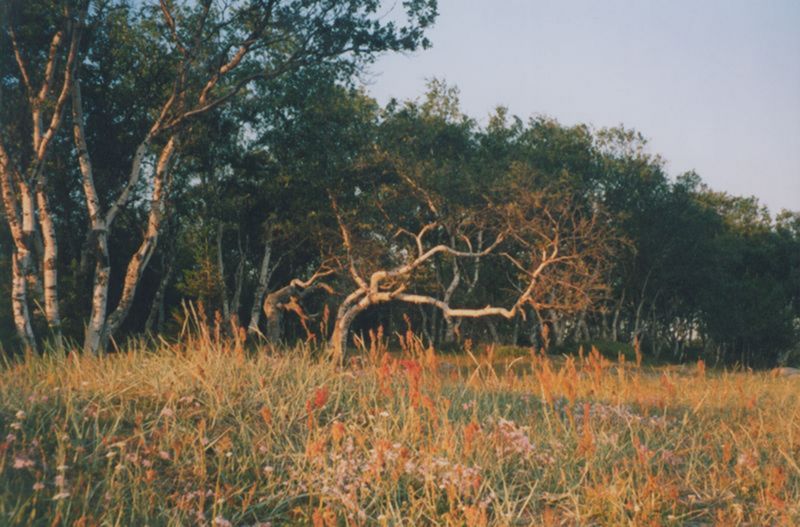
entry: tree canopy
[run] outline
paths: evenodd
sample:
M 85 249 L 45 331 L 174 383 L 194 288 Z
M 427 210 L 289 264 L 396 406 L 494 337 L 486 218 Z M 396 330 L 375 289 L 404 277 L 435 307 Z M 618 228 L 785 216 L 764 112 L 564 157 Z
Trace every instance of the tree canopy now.
M 559 349 L 591 342 L 633 342 L 655 357 L 678 360 L 702 358 L 761 366 L 798 359 L 800 328 L 800 220 L 797 212 L 784 211 L 774 216 L 754 198 L 734 196 L 708 188 L 694 172 L 671 178 L 640 132 L 622 127 L 598 130 L 587 125 L 567 126 L 543 115 L 524 120 L 499 107 L 485 123 L 463 113 L 456 88 L 434 78 L 418 100 L 378 104 L 358 82 L 361 71 L 379 54 L 429 47 L 426 31 L 437 18 L 436 0 L 411 0 L 392 6 L 373 0 L 237 0 L 233 1 L 15 0 L 4 5 L 0 38 L 0 168 L 4 213 L 0 228 L 0 336 L 5 350 L 40 349 L 44 343 L 81 342 L 88 353 L 110 350 L 115 340 L 147 332 L 174 335 L 182 325 L 187 300 L 225 331 L 274 342 L 309 339 L 344 353 L 351 335 L 383 324 L 389 334 L 409 325 L 434 346 L 468 339 Z

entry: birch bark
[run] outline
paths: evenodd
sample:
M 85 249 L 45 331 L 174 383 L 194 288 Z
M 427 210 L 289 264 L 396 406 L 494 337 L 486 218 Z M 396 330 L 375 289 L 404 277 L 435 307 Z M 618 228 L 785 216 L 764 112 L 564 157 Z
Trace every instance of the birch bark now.
M 17 334 L 24 348 L 30 351 L 35 351 L 37 347 L 32 327 L 28 301 L 29 278 L 32 273 L 32 257 L 30 248 L 28 244 L 30 238 L 24 234 L 24 224 L 22 211 L 14 187 L 14 169 L 1 140 L 0 142 L 0 188 L 7 220 L 14 244 L 12 256 L 12 310 L 15 328 Z
M 248 334 L 257 334 L 260 320 L 261 308 L 268 285 L 270 274 L 271 248 L 271 242 L 267 240 L 260 265 L 258 282 L 254 292 L 253 300 L 248 327 Z

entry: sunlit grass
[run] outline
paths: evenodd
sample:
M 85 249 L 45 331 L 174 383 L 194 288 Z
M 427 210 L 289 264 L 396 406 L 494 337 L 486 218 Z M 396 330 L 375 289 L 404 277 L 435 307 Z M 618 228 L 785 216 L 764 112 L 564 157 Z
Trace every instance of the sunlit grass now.
M 50 355 L 13 362 L 0 370 L 0 524 L 5 525 L 432 525 L 795 525 L 800 521 L 800 378 L 772 377 L 768 373 L 708 371 L 701 364 L 678 369 L 638 367 L 630 362 L 610 362 L 596 353 L 557 359 L 536 355 L 495 357 L 491 349 L 470 348 L 460 357 L 436 355 L 410 335 L 402 342 L 403 354 L 388 354 L 380 341 L 362 347 L 355 362 L 345 369 L 304 348 L 247 352 L 213 338 L 187 338 L 182 345 L 141 345 L 104 357 Z

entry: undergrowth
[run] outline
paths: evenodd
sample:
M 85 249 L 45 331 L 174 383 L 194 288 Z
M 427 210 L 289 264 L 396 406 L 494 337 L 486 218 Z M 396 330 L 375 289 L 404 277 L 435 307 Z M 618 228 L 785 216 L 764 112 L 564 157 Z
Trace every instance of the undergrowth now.
M 389 353 L 383 340 L 376 337 L 352 354 L 354 358 L 345 368 L 308 348 L 244 350 L 239 344 L 204 335 L 176 344 L 135 344 L 124 352 L 99 357 L 55 353 L 13 361 L 0 370 L 0 525 L 310 525 L 322 527 L 342 525 L 800 525 L 800 385 L 797 378 L 778 378 L 765 373 L 707 371 L 703 363 L 680 369 L 644 367 L 623 358 L 612 362 L 597 351 L 557 360 L 540 354 L 494 354 L 493 349 L 466 349 L 458 362 L 423 347 L 412 334 L 401 339 L 403 353 Z

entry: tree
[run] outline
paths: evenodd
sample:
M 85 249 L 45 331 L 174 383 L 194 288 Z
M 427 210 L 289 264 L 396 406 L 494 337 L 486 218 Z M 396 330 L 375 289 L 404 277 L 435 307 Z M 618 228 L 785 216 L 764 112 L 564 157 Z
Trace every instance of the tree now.
M 599 207 L 588 212 L 575 204 L 568 194 L 561 194 L 554 189 L 536 190 L 529 185 L 530 179 L 515 174 L 516 182 L 503 177 L 493 196 L 473 196 L 473 204 L 445 214 L 440 206 L 446 199 L 428 188 L 415 176 L 400 166 L 394 168 L 399 179 L 364 189 L 355 197 L 360 207 L 348 215 L 333 198 L 332 205 L 337 215 L 344 251 L 343 264 L 352 287 L 339 305 L 329 346 L 334 356 L 343 357 L 350 327 L 357 316 L 372 307 L 389 302 L 436 307 L 446 319 L 461 318 L 475 319 L 493 316 L 511 319 L 524 312 L 521 308 L 571 310 L 585 307 L 596 299 L 596 292 L 603 289 L 603 272 L 611 244 L 611 232 L 605 228 Z M 523 286 L 508 298 L 506 306 L 455 307 L 451 305 L 452 295 L 430 286 L 425 278 L 436 260 L 447 256 L 457 261 L 497 257 Z M 481 250 L 476 248 L 479 239 L 487 239 Z M 547 299 L 548 293 L 557 297 L 557 302 Z
M 30 315 L 30 291 L 41 292 L 49 328 L 58 339 L 61 334 L 58 295 L 58 252 L 54 217 L 48 194 L 47 163 L 52 144 L 61 126 L 76 66 L 79 61 L 79 43 L 88 5 L 86 1 L 74 6 L 68 1 L 49 12 L 38 6 L 14 1 L 2 32 L 7 32 L 16 66 L 10 82 L 15 104 L 27 110 L 29 125 L 24 124 L 21 113 L 13 117 L 6 115 L 0 138 L 0 186 L 7 220 L 14 243 L 12 259 L 12 301 L 14 321 L 18 336 L 26 348 L 35 350 L 37 346 Z M 40 17 L 45 21 L 47 44 L 40 35 L 28 33 L 33 25 L 31 19 Z M 41 279 L 37 275 L 37 256 Z M 5 90 L 0 86 L 0 101 Z M 23 137 L 31 137 L 28 143 Z
M 117 331 L 130 310 L 137 287 L 155 249 L 165 214 L 172 180 L 171 165 L 183 133 L 187 132 L 193 120 L 230 101 L 257 82 L 275 81 L 292 71 L 315 64 L 338 61 L 352 69 L 380 51 L 411 49 L 427 44 L 422 32 L 436 17 L 434 0 L 415 0 L 404 4 L 408 25 L 399 27 L 391 23 L 382 23 L 376 14 L 378 3 L 365 0 L 300 2 L 256 1 L 221 4 L 212 0 L 176 6 L 161 0 L 158 13 L 146 9 L 142 18 L 129 21 L 130 25 L 142 24 L 142 29 L 155 24 L 160 32 L 153 41 L 156 54 L 165 55 L 173 73 L 170 87 L 154 110 L 151 124 L 138 143 L 131 161 L 127 181 L 112 203 L 104 209 L 96 192 L 91 158 L 85 138 L 80 85 L 76 82 L 73 89 L 73 112 L 75 143 L 79 152 L 84 191 L 96 250 L 96 264 L 91 315 L 84 346 L 85 351 L 96 352 Z M 132 190 L 139 183 L 144 159 L 153 146 L 158 150 L 152 173 L 147 179 L 150 204 L 144 238 L 127 265 L 121 296 L 115 308 L 107 315 L 109 273 L 108 232 L 121 208 L 125 206 Z

